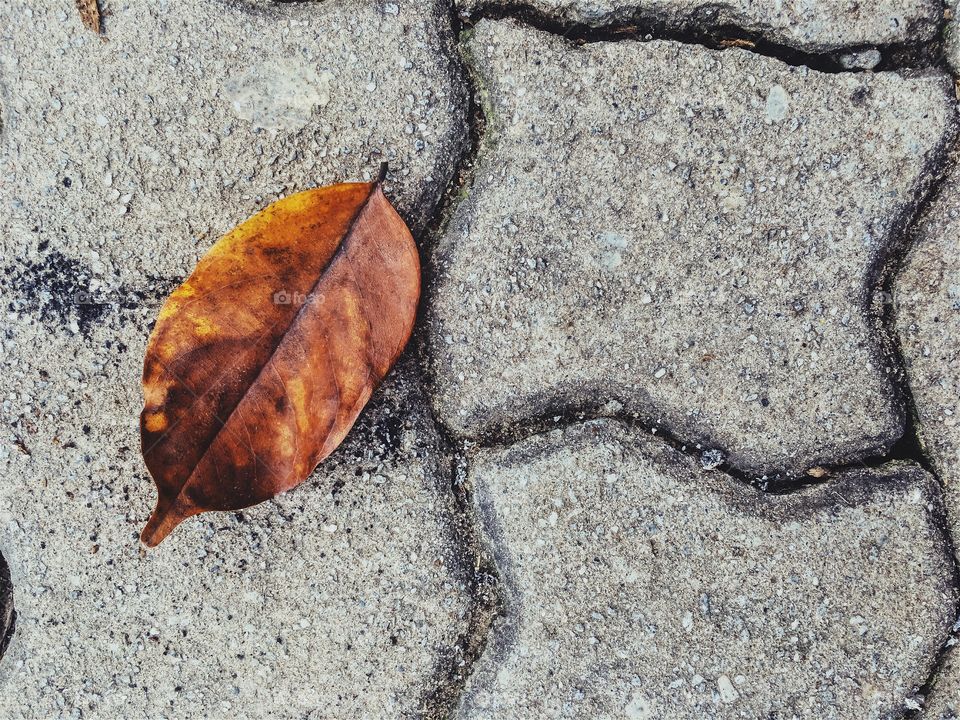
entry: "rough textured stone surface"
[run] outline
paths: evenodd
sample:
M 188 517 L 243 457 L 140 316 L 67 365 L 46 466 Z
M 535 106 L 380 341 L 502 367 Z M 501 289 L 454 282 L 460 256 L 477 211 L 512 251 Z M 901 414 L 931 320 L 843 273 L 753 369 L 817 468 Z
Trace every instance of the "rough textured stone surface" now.
M 415 229 L 422 226 L 446 185 L 468 136 L 464 123 L 467 94 L 452 56 L 448 9 L 439 0 L 401 5 L 345 0 L 290 4 L 208 0 L 121 0 L 110 3 L 104 18 L 105 40 L 84 29 L 71 2 L 12 0 L 0 4 L 0 86 L 4 231 L 0 236 L 3 257 L 37 259 L 36 244 L 48 243 L 91 265 L 99 285 L 144 284 L 144 275 L 182 278 L 215 238 L 281 195 L 318 185 L 375 177 L 381 160 L 391 163 L 389 193 Z
M 441 3 L 390 5 L 339 0 L 293 6 L 200 0 L 105 3 L 103 40 L 82 27 L 72 2 L 0 2 L 0 225 L 2 334 L 0 338 L 0 550 L 10 565 L 17 615 L 16 634 L 0 664 L 0 718 L 386 718 L 415 714 L 455 657 L 454 645 L 465 629 L 468 603 L 450 523 L 454 512 L 447 461 L 438 451 L 435 431 L 403 382 L 383 391 L 344 447 L 305 485 L 277 500 L 237 514 L 211 514 L 185 524 L 156 550 L 142 554 L 136 537 L 157 497 L 139 454 L 140 375 L 145 342 L 161 299 L 220 234 L 283 193 L 374 173 L 382 159 L 391 162 L 390 193 L 414 226 L 422 225 L 444 188 L 466 137 L 462 124 L 466 92 L 450 62 L 448 13 Z
M 470 672 L 460 717 L 797 718 L 889 718 L 912 710 L 957 609 L 937 487 L 925 473 L 904 463 L 828 476 L 823 485 L 786 496 L 763 495 L 707 467 L 790 474 L 883 451 L 904 426 L 879 340 L 872 281 L 903 215 L 922 189 L 955 125 L 952 85 L 934 72 L 823 75 L 741 51 L 715 52 L 680 42 L 575 45 L 507 22 L 485 22 L 462 33 L 487 123 L 477 168 L 435 253 L 425 307 L 429 384 L 409 358 L 379 392 L 344 445 L 307 484 L 246 512 L 193 517 L 155 551 L 141 552 L 136 539 L 156 497 L 139 455 L 140 368 L 146 339 L 161 300 L 217 237 L 269 202 L 310 186 L 371 176 L 389 160 L 388 193 L 421 238 L 468 144 L 468 86 L 456 56 L 447 1 L 106 0 L 103 38 L 83 28 L 71 0 L 5 0 L 0 5 L 0 549 L 9 566 L 19 618 L 10 647 L 0 638 L 0 718 L 352 719 L 443 716 Z M 531 2 L 525 8 L 572 25 L 655 20 L 661 28 L 709 33 L 728 22 L 804 51 L 836 48 L 841 66 L 865 70 L 890 57 L 883 43 L 919 42 L 933 35 L 934 4 L 720 6 Z M 901 333 L 925 441 L 943 479 L 950 477 L 956 375 L 952 219 L 943 212 L 927 227 L 901 281 Z M 489 443 L 510 425 L 583 410 L 638 419 L 635 427 L 606 420 L 476 453 L 471 474 L 455 475 L 424 403 L 430 400 L 453 431 Z M 955 711 L 960 681 L 950 654 L 929 687 L 928 716 L 941 720 Z M 471 522 L 450 485 L 474 496 L 491 556 L 475 558 Z M 505 612 L 488 636 L 486 600 L 494 559 L 502 572 Z M 687 456 L 648 436 L 638 425 L 656 425 L 704 451 Z
M 960 530 L 960 335 L 957 330 L 960 326 L 960 173 L 955 168 L 929 207 L 916 232 L 916 240 L 895 280 L 894 295 L 895 319 L 909 385 L 914 400 L 921 442 L 933 465 L 944 481 L 948 514 L 954 519 L 954 531 Z
M 664 41 L 601 43 L 575 48 L 560 38 L 504 21 L 482 21 L 467 44 L 485 104 L 487 129 L 472 182 L 437 248 L 430 311 L 431 349 L 439 415 L 455 431 L 475 436 L 530 416 L 551 415 L 559 408 L 623 408 L 685 440 L 721 447 L 737 466 L 755 472 L 798 473 L 817 463 L 833 463 L 879 451 L 902 434 L 903 418 L 887 376 L 889 370 L 871 314 L 873 268 L 885 258 L 892 231 L 922 185 L 954 123 L 951 82 L 938 74 L 822 74 L 737 50 L 718 52 Z
M 877 470 L 846 471 L 821 485 L 784 496 L 765 495 L 718 472 L 703 472 L 694 461 L 657 440 L 612 421 L 598 421 L 533 437 L 509 448 L 480 452 L 469 474 L 484 529 L 506 583 L 506 609 L 470 681 L 459 714 L 462 718 L 548 717 L 709 718 L 757 717 L 870 719 L 900 716 L 925 678 L 953 620 L 952 563 L 939 525 L 940 501 L 937 482 L 915 465 L 891 464 Z
M 467 630 L 469 605 L 457 541 L 451 530 L 454 514 L 448 463 L 438 451 L 433 426 L 416 408 L 411 388 L 397 378 L 378 392 L 376 407 L 367 410 L 346 444 L 308 482 L 282 497 L 239 513 L 213 513 L 189 520 L 155 550 L 142 552 L 137 536 L 157 496 L 138 452 L 139 377 L 147 322 L 156 308 L 125 319 L 113 315 L 86 339 L 45 331 L 23 321 L 8 322 L 0 369 L 4 426 L 0 461 L 5 482 L 0 485 L 0 547 L 11 569 L 17 620 L 15 635 L 0 663 L 0 718 L 357 718 L 406 717 L 419 709 L 449 662 L 455 662 L 457 639 Z
M 723 32 L 732 25 L 740 30 L 759 35 L 765 40 L 810 52 L 823 52 L 851 46 L 920 42 L 932 39 L 936 33 L 941 11 L 940 4 L 927 0 L 888 0 L 867 4 L 852 3 L 840 0 L 797 1 L 781 2 L 741 0 L 715 4 L 703 0 L 526 0 L 522 5 L 557 21 L 596 27 L 636 24 L 667 28 L 673 31 L 698 33 Z M 481 8 L 504 8 L 517 6 L 512 0 L 456 0 L 462 14 L 469 15 Z
M 954 168 L 918 226 L 915 243 L 895 281 L 894 298 L 895 318 L 910 389 L 914 400 L 918 432 L 926 453 L 944 485 L 947 515 L 956 547 L 960 534 L 960 331 L 960 180 L 960 173 Z M 929 716 L 934 719 L 960 717 L 960 663 L 954 658 L 943 666 L 929 699 Z

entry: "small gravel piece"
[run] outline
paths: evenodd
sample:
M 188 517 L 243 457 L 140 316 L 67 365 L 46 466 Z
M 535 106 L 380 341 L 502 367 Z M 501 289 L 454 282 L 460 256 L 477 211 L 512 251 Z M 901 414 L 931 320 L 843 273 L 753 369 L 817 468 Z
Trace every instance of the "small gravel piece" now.
M 705 470 L 712 470 L 717 468 L 725 462 L 725 457 L 721 451 L 714 449 L 710 449 L 702 452 L 700 458 L 701 467 Z
M 852 70 L 871 70 L 877 66 L 881 61 L 881 53 L 875 48 L 844 54 L 840 56 L 840 63 L 845 69 Z

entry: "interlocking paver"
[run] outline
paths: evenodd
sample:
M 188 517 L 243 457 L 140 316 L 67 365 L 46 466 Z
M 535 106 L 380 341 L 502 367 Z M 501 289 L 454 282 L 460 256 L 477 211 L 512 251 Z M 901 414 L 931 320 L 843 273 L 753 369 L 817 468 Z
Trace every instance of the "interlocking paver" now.
M 482 21 L 466 44 L 483 100 L 487 125 L 474 176 L 436 249 L 428 318 L 438 414 L 453 431 L 475 437 L 564 409 L 633 413 L 686 442 L 721 449 L 735 466 L 753 473 L 801 474 L 813 464 L 841 462 L 881 452 L 903 433 L 903 415 L 888 377 L 891 368 L 871 306 L 883 299 L 873 291 L 875 267 L 885 258 L 901 218 L 927 182 L 955 123 L 951 82 L 941 74 L 823 74 L 738 50 L 720 52 L 663 41 L 599 43 L 576 47 L 557 37 L 507 21 Z
M 155 491 L 143 468 L 138 446 L 139 377 L 145 332 L 130 322 L 121 330 L 111 323 L 95 328 L 91 343 L 14 322 L 3 347 L 2 386 L 5 403 L 4 482 L 0 488 L 0 547 L 11 569 L 17 618 L 14 638 L 0 662 L 0 718 L 99 718 L 382 718 L 414 715 L 457 653 L 457 641 L 468 630 L 470 606 L 465 567 L 461 567 L 448 463 L 441 454 L 432 424 L 417 407 L 417 390 L 398 378 L 378 393 L 378 406 L 367 412 L 345 446 L 304 485 L 274 500 L 239 513 L 215 513 L 187 521 L 157 549 L 143 553 L 137 537 L 155 500 Z
M 393 4 L 338 1 L 290 5 L 202 0 L 103 2 L 105 38 L 82 28 L 72 2 L 14 0 L 0 4 L 2 303 L 4 310 L 0 378 L 2 408 L 0 548 L 11 569 L 18 619 L 13 641 L 0 663 L 0 718 L 381 718 L 414 715 L 439 682 L 467 625 L 469 600 L 452 529 L 454 510 L 448 468 L 416 390 L 395 387 L 377 393 L 380 408 L 366 413 L 349 444 L 298 490 L 241 514 L 215 514 L 184 525 L 157 550 L 142 554 L 136 538 L 156 498 L 139 453 L 140 374 L 146 338 L 163 296 L 220 234 L 283 193 L 374 174 L 383 159 L 391 163 L 389 193 L 416 229 L 432 214 L 468 137 L 463 121 L 467 95 L 452 58 L 450 16 L 444 3 Z
M 702 471 L 698 463 L 658 440 L 613 421 L 596 421 L 532 437 L 508 448 L 481 451 L 468 472 L 478 514 L 505 580 L 506 607 L 470 680 L 458 716 L 462 718 L 591 717 L 696 718 L 774 717 L 861 720 L 900 716 L 925 678 L 952 622 L 956 595 L 952 582 L 952 564 L 939 523 L 937 482 L 914 464 L 891 464 L 875 470 L 852 470 L 791 495 L 767 495 L 715 471 Z

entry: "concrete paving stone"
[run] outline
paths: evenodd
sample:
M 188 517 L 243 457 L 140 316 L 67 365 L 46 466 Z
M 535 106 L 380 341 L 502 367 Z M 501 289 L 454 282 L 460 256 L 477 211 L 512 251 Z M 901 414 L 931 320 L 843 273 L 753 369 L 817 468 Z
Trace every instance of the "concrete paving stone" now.
M 136 537 L 157 497 L 139 454 L 140 376 L 145 343 L 161 299 L 221 234 L 285 192 L 374 175 L 383 159 L 391 164 L 388 192 L 415 229 L 422 226 L 445 188 L 466 140 L 466 92 L 453 59 L 448 8 L 440 1 L 405 5 L 335 1 L 289 5 L 199 0 L 104 2 L 104 38 L 83 28 L 73 3 L 15 0 L 0 4 L 0 224 L 2 335 L 0 433 L 0 550 L 10 566 L 17 617 L 16 635 L 0 663 L 0 718 L 379 718 L 411 715 L 429 701 L 467 623 L 468 599 L 452 533 L 453 498 L 434 428 L 412 398 L 420 391 L 393 387 L 362 419 L 347 445 L 305 485 L 277 500 L 237 514 L 211 514 L 184 525 L 155 551 L 142 554 Z
M 139 453 L 140 376 L 146 339 L 162 298 L 221 234 L 285 192 L 374 175 L 383 159 L 390 162 L 389 194 L 416 229 L 432 214 L 464 145 L 466 95 L 453 54 L 448 9 L 441 1 L 402 5 L 342 0 L 291 5 L 195 0 L 104 2 L 104 38 L 84 29 L 72 2 L 11 0 L 0 4 L 0 305 L 4 314 L 0 356 L 0 551 L 11 567 L 17 630 L 0 663 L 0 718 L 382 718 L 414 715 L 429 701 L 467 626 L 469 601 L 451 526 L 454 510 L 447 461 L 439 453 L 436 431 L 403 382 L 385 390 L 346 444 L 308 483 L 279 499 L 239 514 L 208 514 L 182 526 L 156 550 L 143 554 L 136 537 L 157 497 Z
M 955 537 L 960 536 L 960 394 L 960 298 L 960 173 L 955 166 L 917 226 L 915 242 L 896 277 L 894 288 L 894 316 L 909 387 L 913 397 L 920 440 L 934 468 L 944 481 L 947 507 Z
M 927 676 L 952 623 L 956 601 L 952 563 L 940 522 L 942 507 L 937 482 L 917 466 L 904 462 L 839 473 L 824 483 L 785 495 L 765 494 L 720 472 L 703 471 L 696 460 L 618 421 L 600 420 L 540 434 L 509 447 L 479 451 L 472 459 L 468 478 L 485 537 L 505 581 L 505 608 L 470 679 L 458 713 L 461 718 L 515 718 L 546 717 L 874 719 L 902 716 Z
M 487 124 L 474 175 L 435 252 L 428 317 L 436 410 L 455 433 L 478 438 L 530 418 L 553 416 L 569 409 L 636 414 L 684 441 L 723 451 L 733 466 L 755 473 L 798 475 L 813 465 L 837 463 L 881 452 L 903 434 L 903 413 L 887 375 L 892 371 L 870 308 L 882 300 L 870 287 L 902 217 L 926 185 L 955 124 L 951 81 L 940 73 L 819 73 L 740 50 L 716 51 L 666 41 L 598 43 L 576 48 L 562 38 L 508 21 L 481 21 L 467 41 L 468 59 L 475 71 Z
M 0 115 L 2 122 L 0 166 L 6 225 L 0 239 L 3 256 L 37 261 L 36 244 L 47 243 L 92 266 L 97 282 L 107 287 L 146 282 L 144 277 L 181 278 L 216 238 L 281 195 L 320 185 L 375 177 L 382 160 L 390 163 L 388 193 L 415 231 L 425 224 L 456 166 L 468 136 L 465 120 L 467 97 L 455 56 L 448 6 L 440 0 L 402 4 L 345 0 L 290 4 L 236 0 L 115 0 L 105 7 L 103 39 L 83 27 L 73 3 L 56 0 L 5 0 L 0 6 Z
M 417 714 L 457 656 L 457 639 L 467 632 L 470 607 L 465 568 L 454 533 L 455 511 L 448 459 L 441 454 L 434 426 L 417 401 L 409 367 L 381 388 L 345 443 L 305 484 L 273 501 L 236 513 L 210 513 L 188 520 L 155 550 L 141 551 L 137 537 L 157 497 L 139 453 L 140 371 L 149 322 L 158 308 L 111 315 L 85 336 L 50 331 L 26 320 L 8 320 L 0 354 L 0 469 L 0 550 L 10 566 L 17 620 L 13 639 L 0 663 L 0 718 L 54 718 L 301 719 L 406 717 Z
M 917 227 L 915 242 L 895 280 L 894 295 L 895 320 L 916 415 L 918 433 L 925 452 L 944 485 L 946 509 L 955 547 L 960 537 L 960 391 L 960 229 L 960 174 L 955 165 Z M 928 717 L 939 719 L 960 716 L 960 662 L 953 658 L 942 669 L 928 701 Z
M 943 6 L 930 0 L 885 0 L 867 5 L 839 0 L 821 0 L 815 3 L 799 1 L 783 2 L 740 0 L 720 4 L 701 0 L 527 0 L 523 6 L 551 19 L 568 25 L 583 25 L 596 28 L 637 25 L 697 34 L 714 33 L 723 36 L 746 32 L 770 42 L 813 53 L 826 52 L 852 46 L 921 43 L 935 38 Z M 517 7 L 511 0 L 456 0 L 461 13 L 466 16 L 484 11 Z

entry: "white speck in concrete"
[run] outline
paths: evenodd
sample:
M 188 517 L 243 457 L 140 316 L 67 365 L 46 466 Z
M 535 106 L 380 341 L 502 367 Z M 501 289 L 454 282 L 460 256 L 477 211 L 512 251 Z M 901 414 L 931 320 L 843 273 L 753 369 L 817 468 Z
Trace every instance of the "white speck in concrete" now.
M 739 694 L 729 677 L 724 673 L 717 678 L 717 685 L 721 700 L 725 703 L 733 703 L 739 698 Z
M 775 122 L 779 122 L 785 119 L 788 115 L 789 109 L 790 96 L 784 87 L 778 84 L 773 85 L 768 93 L 766 103 L 766 113 L 769 120 Z
M 307 64 L 290 59 L 269 61 L 247 69 L 227 80 L 223 86 L 224 95 L 238 116 L 256 127 L 275 130 L 295 130 L 303 127 L 309 122 L 316 108 L 325 106 L 330 100 L 329 87 L 334 75 L 328 71 L 319 73 Z

